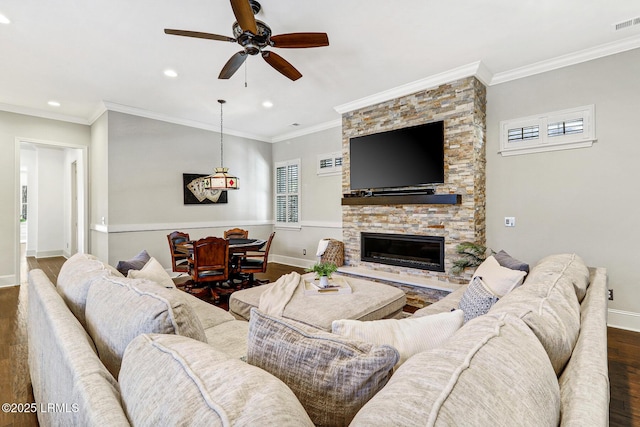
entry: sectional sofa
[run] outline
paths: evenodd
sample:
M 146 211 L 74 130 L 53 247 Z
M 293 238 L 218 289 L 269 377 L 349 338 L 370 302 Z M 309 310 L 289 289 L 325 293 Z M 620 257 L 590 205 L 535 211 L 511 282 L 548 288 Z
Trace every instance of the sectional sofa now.
M 400 355 L 393 346 L 364 342 L 254 311 L 249 322 L 238 320 L 225 311 L 148 278 L 127 278 L 90 255 L 75 255 L 65 263 L 54 286 L 39 269 L 29 272 L 29 366 L 40 425 L 122 426 L 127 425 L 225 425 L 268 426 L 343 425 L 366 426 L 455 425 L 607 425 L 609 396 L 606 337 L 606 271 L 601 268 L 588 269 L 577 255 L 567 254 L 546 257 L 531 272 L 523 284 L 500 299 L 487 313 L 470 320 L 439 345 L 411 356 L 398 367 Z M 467 289 L 467 285 L 438 302 L 416 312 L 410 319 L 426 319 L 458 309 Z

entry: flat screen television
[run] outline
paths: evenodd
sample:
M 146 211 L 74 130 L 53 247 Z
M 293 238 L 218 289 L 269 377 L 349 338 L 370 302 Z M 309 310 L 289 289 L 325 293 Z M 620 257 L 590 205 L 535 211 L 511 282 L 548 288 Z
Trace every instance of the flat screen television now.
M 443 121 L 439 121 L 358 137 L 350 138 L 350 184 L 351 190 L 368 190 L 409 187 L 440 183 L 444 183 L 444 125 Z

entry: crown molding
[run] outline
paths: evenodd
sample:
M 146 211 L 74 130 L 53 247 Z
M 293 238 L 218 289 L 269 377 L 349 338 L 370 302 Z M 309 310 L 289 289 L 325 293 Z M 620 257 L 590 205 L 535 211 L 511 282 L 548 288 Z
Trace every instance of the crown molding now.
M 89 124 L 92 125 L 96 122 L 95 121 L 99 119 L 107 110 L 106 106 L 105 106 L 104 102 L 101 101 L 96 109 L 96 110 L 89 118 Z
M 38 117 L 42 118 L 67 122 L 84 125 L 89 125 L 89 122 L 85 119 L 78 117 L 54 113 L 49 111 L 14 105 L 0 103 L 0 110 L 12 113 Z
M 561 56 L 504 72 L 496 73 L 490 81 L 490 85 L 495 85 L 527 77 L 562 68 L 586 62 L 626 51 L 635 49 L 640 47 L 640 36 L 636 36 L 586 49 Z
M 197 121 L 179 118 L 138 108 L 110 102 L 106 101 L 103 101 L 105 110 L 118 112 L 132 115 L 166 122 L 204 130 L 219 132 L 219 127 L 210 124 Z M 225 129 L 223 134 L 234 136 L 265 142 L 271 142 L 271 139 L 263 136 L 249 133 L 236 131 L 231 129 Z
M 308 127 L 288 133 L 279 135 L 271 138 L 271 142 L 275 143 L 319 132 L 325 130 L 334 128 L 342 126 L 342 118 Z
M 627 38 L 510 70 L 493 74 L 489 68 L 481 61 L 475 62 L 371 95 L 357 100 L 336 106 L 334 110 L 341 115 L 351 111 L 428 89 L 466 77 L 473 76 L 487 86 L 491 86 L 578 64 L 635 49 L 640 48 L 640 35 Z M 69 115 L 59 114 L 45 110 L 0 103 L 0 111 L 20 114 L 90 126 L 106 111 L 113 111 L 195 128 L 218 132 L 217 126 L 197 121 L 179 118 L 138 108 L 106 101 L 102 101 L 88 119 Z M 341 118 L 272 137 L 225 129 L 225 134 L 270 143 L 278 142 L 341 126 Z
M 431 88 L 463 78 L 480 74 L 486 79 L 488 70 L 480 60 L 479 61 L 437 74 L 387 90 L 347 103 L 334 107 L 337 112 L 342 114 L 372 105 L 390 100 Z M 478 73 L 479 69 L 483 72 Z

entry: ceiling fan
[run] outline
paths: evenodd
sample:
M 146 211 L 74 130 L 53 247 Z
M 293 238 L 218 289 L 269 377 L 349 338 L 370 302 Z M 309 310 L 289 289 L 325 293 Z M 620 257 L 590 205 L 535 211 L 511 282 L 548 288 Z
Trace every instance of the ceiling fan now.
M 200 32 L 170 29 L 163 30 L 166 34 L 238 43 L 244 48 L 232 56 L 224 66 L 219 75 L 218 79 L 230 79 L 245 61 L 248 55 L 261 55 L 266 62 L 283 75 L 294 81 L 302 77 L 301 73 L 291 64 L 279 55 L 269 50 L 263 50 L 268 47 L 285 48 L 307 48 L 320 47 L 329 45 L 328 37 L 326 33 L 307 32 L 273 35 L 269 26 L 263 22 L 255 19 L 254 15 L 261 11 L 261 6 L 256 0 L 230 0 L 236 20 L 232 27 L 234 37 L 230 37 L 214 34 Z

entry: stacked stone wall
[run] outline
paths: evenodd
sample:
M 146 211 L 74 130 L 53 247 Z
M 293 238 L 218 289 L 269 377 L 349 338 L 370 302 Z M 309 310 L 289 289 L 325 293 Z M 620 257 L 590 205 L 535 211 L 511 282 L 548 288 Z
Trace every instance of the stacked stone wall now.
M 343 114 L 342 120 L 343 138 L 343 166 L 342 183 L 343 193 L 350 193 L 349 138 L 437 121 L 444 121 L 444 132 L 445 182 L 435 186 L 435 194 L 462 194 L 462 202 L 458 205 L 343 205 L 343 240 L 345 244 L 345 261 L 347 265 L 364 267 L 376 270 L 431 277 L 456 283 L 463 283 L 469 279 L 468 275 L 454 276 L 450 272 L 453 260 L 457 257 L 456 247 L 460 242 L 468 241 L 485 244 L 485 173 L 486 87 L 474 77 L 468 77 L 430 89 Z M 445 238 L 445 272 L 434 272 L 360 261 L 360 232 L 372 232 L 440 236 Z

